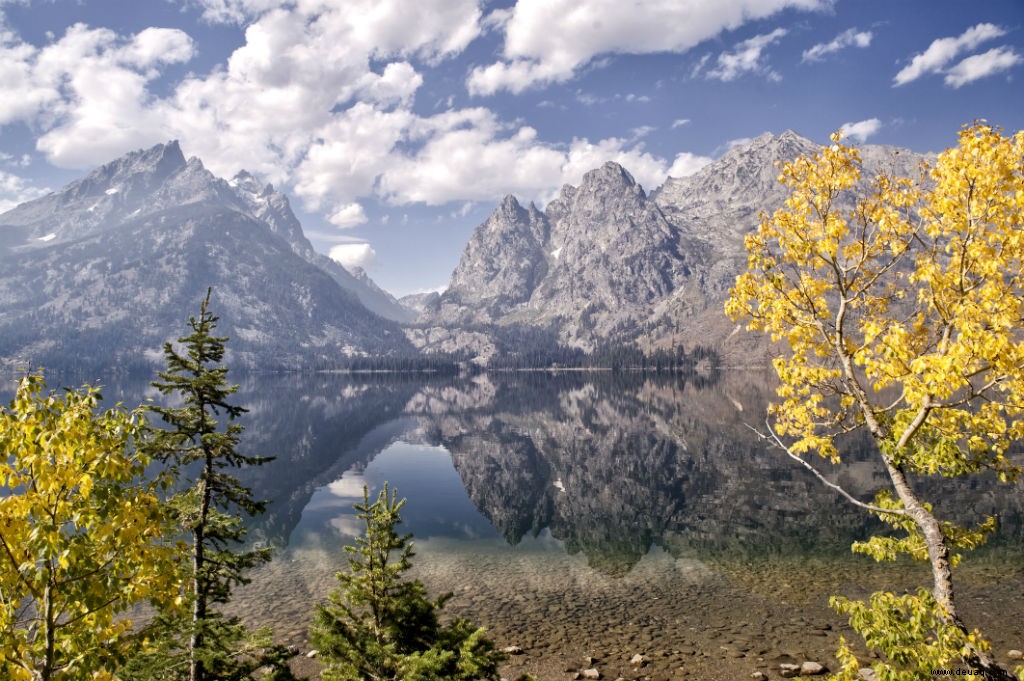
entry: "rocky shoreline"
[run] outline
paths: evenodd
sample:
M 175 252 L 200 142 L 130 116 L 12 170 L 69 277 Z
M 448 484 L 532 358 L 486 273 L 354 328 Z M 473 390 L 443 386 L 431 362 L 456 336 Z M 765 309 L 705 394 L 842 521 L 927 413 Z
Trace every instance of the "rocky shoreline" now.
M 458 546 L 420 541 L 415 573 L 433 593 L 454 592 L 445 611 L 486 627 L 499 648 L 511 649 L 501 675 L 511 680 L 528 673 L 544 681 L 579 679 L 757 681 L 826 672 L 839 668 L 834 656 L 841 635 L 856 644 L 858 637 L 826 603 L 832 592 L 857 597 L 876 589 L 900 590 L 922 584 L 916 566 L 875 565 L 856 558 L 846 562 L 786 559 L 705 562 L 695 558 L 674 558 L 665 551 L 653 551 L 623 577 L 609 577 L 590 568 L 582 555 L 569 556 L 511 548 L 487 553 L 458 551 Z M 272 624 L 277 638 L 301 651 L 295 663 L 298 672 L 315 679 L 320 664 L 309 653 L 306 629 L 313 603 L 332 588 L 334 567 L 313 568 L 309 555 L 269 564 L 239 598 L 247 604 L 243 614 L 255 624 Z M 961 572 L 960 598 L 967 623 L 983 628 L 1003 664 L 1013 665 L 1012 653 L 1024 647 L 1024 570 L 982 563 L 968 566 Z

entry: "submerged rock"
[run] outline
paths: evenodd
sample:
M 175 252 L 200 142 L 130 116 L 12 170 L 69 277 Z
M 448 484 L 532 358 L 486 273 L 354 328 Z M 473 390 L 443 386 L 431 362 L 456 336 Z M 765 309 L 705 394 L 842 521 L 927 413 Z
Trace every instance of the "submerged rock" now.
M 800 667 L 800 674 L 810 676 L 823 674 L 828 670 L 822 665 L 813 661 L 804 661 Z
M 780 667 L 780 674 L 785 678 L 792 678 L 797 676 L 801 671 L 801 665 L 790 663 L 783 663 L 779 665 Z

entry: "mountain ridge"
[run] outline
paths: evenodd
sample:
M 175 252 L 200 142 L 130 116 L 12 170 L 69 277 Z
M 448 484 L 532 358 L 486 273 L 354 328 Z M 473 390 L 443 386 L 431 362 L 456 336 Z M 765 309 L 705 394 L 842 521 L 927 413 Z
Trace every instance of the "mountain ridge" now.
M 767 347 L 743 333 L 723 315 L 722 305 L 735 277 L 746 264 L 743 237 L 757 225 L 759 214 L 779 208 L 790 191 L 777 180 L 779 164 L 818 151 L 820 146 L 788 129 L 780 134 L 766 133 L 735 147 L 688 178 L 670 178 L 648 195 L 624 167 L 611 161 L 585 174 L 578 186 L 566 185 L 542 211 L 532 204 L 526 209 L 510 194 L 473 233 L 437 307 L 426 308 L 418 320 L 416 333 L 405 332 L 416 346 L 429 353 L 431 330 L 445 329 L 446 348 L 459 333 L 472 334 L 475 346 L 481 346 L 480 333 L 492 337 L 495 348 L 511 327 L 529 327 L 546 332 L 559 343 L 590 351 L 607 343 L 636 343 L 646 350 L 703 344 L 721 346 L 736 359 L 764 358 Z M 892 147 L 865 145 L 862 149 L 866 176 L 882 170 L 911 174 L 927 156 Z
M 347 357 L 414 352 L 395 323 L 366 309 L 356 292 L 360 287 L 379 297 L 336 263 L 332 269 L 306 239 L 285 195 L 242 172 L 230 182 L 211 174 L 196 157 L 185 160 L 177 141 L 126 154 L 56 192 L 21 205 L 0 216 L 0 355 L 10 362 L 53 365 L 105 363 L 100 355 L 108 352 L 120 367 L 157 363 L 163 342 L 180 335 L 208 285 L 214 289 L 214 306 L 222 318 L 223 330 L 231 339 L 232 362 L 247 368 L 309 368 L 333 366 Z

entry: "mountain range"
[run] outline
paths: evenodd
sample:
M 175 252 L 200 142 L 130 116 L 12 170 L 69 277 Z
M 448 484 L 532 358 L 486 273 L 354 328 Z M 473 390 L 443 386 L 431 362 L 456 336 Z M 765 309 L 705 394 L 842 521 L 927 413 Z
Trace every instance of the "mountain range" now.
M 789 130 L 781 135 L 765 134 L 735 148 L 691 177 L 672 179 L 648 194 L 621 165 L 610 162 L 585 174 L 579 186 L 566 185 L 543 210 L 508 195 L 472 235 L 445 292 L 396 300 L 360 270 L 350 271 L 312 248 L 285 195 L 244 171 L 229 180 L 216 177 L 196 157 L 186 160 L 176 141 L 127 154 L 58 191 L 0 214 L 0 356 L 6 363 L 27 366 L 59 364 L 151 365 L 160 361 L 163 342 L 182 335 L 208 286 L 214 289 L 214 308 L 221 318 L 218 331 L 231 338 L 229 362 L 245 368 L 288 369 L 330 367 L 343 358 L 442 352 L 469 355 L 480 363 L 527 346 L 565 346 L 590 351 L 602 346 L 636 343 L 646 351 L 699 344 L 717 346 L 727 355 L 748 357 L 764 343 L 738 331 L 722 312 L 722 302 L 745 261 L 743 238 L 757 223 L 759 213 L 780 207 L 787 192 L 777 181 L 777 164 L 813 152 L 819 147 Z M 862 147 L 866 175 L 882 170 L 910 175 L 926 157 L 893 147 Z
M 764 341 L 742 332 L 723 315 L 723 303 L 736 276 L 746 265 L 743 237 L 758 224 L 759 214 L 780 208 L 789 192 L 777 181 L 779 163 L 816 152 L 819 146 L 789 130 L 780 135 L 765 134 L 735 148 L 690 177 L 669 179 L 649 195 L 622 166 L 611 162 L 587 173 L 578 187 L 567 185 L 542 212 L 533 203 L 525 207 L 510 195 L 472 235 L 448 287 L 436 305 L 421 316 L 419 325 L 449 338 L 462 333 L 499 339 L 508 329 L 526 326 L 545 331 L 556 342 L 590 351 L 603 344 L 637 343 L 647 350 L 677 346 L 710 345 L 735 358 L 763 355 Z M 882 171 L 912 176 L 926 156 L 891 147 L 865 146 L 862 150 L 866 177 Z M 432 345 L 420 336 L 412 341 L 429 352 Z
M 161 362 L 163 342 L 185 335 L 189 316 L 195 314 L 208 286 L 214 290 L 213 307 L 221 319 L 218 332 L 230 337 L 228 363 L 247 368 L 292 368 L 330 366 L 340 357 L 413 352 L 395 320 L 412 316 L 387 294 L 369 286 L 323 255 L 314 251 L 284 195 L 244 172 L 229 181 L 213 176 L 196 157 L 186 161 L 176 141 L 133 153 L 105 165 L 59 191 L 21 205 L 0 216 L 0 357 L 17 365 L 148 365 Z

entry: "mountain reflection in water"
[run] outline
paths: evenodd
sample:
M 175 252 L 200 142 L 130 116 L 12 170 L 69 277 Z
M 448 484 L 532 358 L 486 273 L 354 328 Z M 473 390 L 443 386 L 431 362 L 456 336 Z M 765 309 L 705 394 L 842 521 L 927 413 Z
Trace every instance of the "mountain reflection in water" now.
M 848 554 L 850 543 L 882 528 L 873 518 L 850 506 L 777 450 L 766 448 L 746 424 L 759 424 L 772 391 L 768 377 L 748 373 L 724 375 L 711 386 L 677 378 L 568 372 L 483 375 L 460 381 L 418 382 L 400 377 L 362 382 L 334 376 L 260 377 L 246 384 L 242 399 L 248 406 L 246 444 L 252 452 L 278 455 L 278 460 L 244 476 L 258 494 L 272 503 L 255 530 L 277 545 L 286 544 L 315 490 L 370 467 L 372 489 L 389 479 L 409 501 L 405 524 L 419 537 L 463 534 L 467 523 L 475 526 L 469 537 L 483 534 L 469 503 L 438 505 L 436 497 L 466 497 L 510 545 L 546 529 L 572 554 L 583 552 L 592 568 L 611 575 L 623 575 L 655 545 L 676 556 L 683 552 L 771 555 L 790 553 Z M 1007 486 L 983 493 L 961 482 L 923 480 L 931 497 L 965 520 L 998 511 L 1003 540 L 1021 537 L 1023 497 Z M 864 443 L 849 442 L 844 465 L 834 468 L 822 460 L 815 463 L 854 493 L 867 500 L 885 482 Z M 434 455 L 417 461 L 414 454 L 392 455 L 371 466 L 378 455 L 399 443 L 433 448 Z M 358 481 L 344 495 L 347 514 L 362 488 Z M 419 472 L 411 476 L 401 474 L 415 463 Z
M 724 372 L 714 380 L 602 372 L 535 372 L 427 380 L 409 375 L 350 376 L 330 374 L 233 376 L 242 384 L 235 401 L 246 406 L 242 447 L 247 453 L 278 457 L 268 465 L 240 471 L 241 481 L 269 502 L 266 514 L 252 521 L 251 537 L 284 548 L 300 533 L 332 532 L 335 544 L 351 534 L 340 526 L 355 519 L 350 504 L 360 499 L 363 481 L 374 491 L 388 479 L 409 501 L 404 513 L 406 527 L 420 541 L 433 537 L 484 539 L 499 535 L 511 546 L 545 531 L 570 554 L 583 553 L 591 567 L 607 575 L 624 575 L 655 546 L 674 556 L 848 555 L 851 542 L 883 529 L 876 520 L 847 504 L 778 450 L 767 448 L 747 426 L 760 425 L 773 390 L 769 375 Z M 1000 520 L 999 542 L 1019 545 L 1024 531 L 1024 496 L 1017 487 L 926 479 L 917 481 L 939 508 L 965 521 L 996 512 Z M 884 475 L 862 441 L 850 440 L 841 467 L 818 460 L 815 465 L 859 497 L 869 499 L 884 483 Z M 106 386 L 104 399 L 131 405 L 159 397 L 143 379 Z

